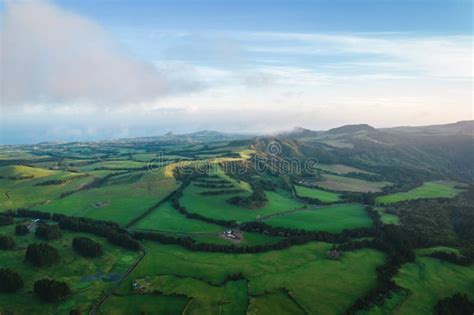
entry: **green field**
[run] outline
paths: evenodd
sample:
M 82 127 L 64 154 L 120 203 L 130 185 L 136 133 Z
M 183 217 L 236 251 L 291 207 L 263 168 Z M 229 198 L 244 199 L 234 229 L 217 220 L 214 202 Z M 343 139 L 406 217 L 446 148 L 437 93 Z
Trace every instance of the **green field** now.
M 159 294 L 132 294 L 124 296 L 112 296 L 100 309 L 99 314 L 109 315 L 124 314 L 156 314 L 179 315 L 183 314 L 183 311 L 188 303 L 188 299 L 183 297 L 175 296 L 167 296 Z
M 442 246 L 437 246 L 433 247 L 417 249 L 416 252 L 418 255 L 423 256 L 429 255 L 435 252 L 443 252 L 459 254 L 460 253 L 459 249 L 450 247 Z
M 385 299 L 383 305 L 374 305 L 369 309 L 357 312 L 356 315 L 388 315 L 395 314 L 399 306 L 409 297 L 410 293 L 407 289 L 402 289 L 397 292 L 392 292 L 389 298 Z
M 256 296 L 250 298 L 250 303 L 247 314 L 249 315 L 266 314 L 286 314 L 290 315 L 297 314 L 305 314 L 304 310 L 303 310 L 289 297 L 287 293 L 282 290 L 278 290 L 278 291 L 261 295 Z
M 344 140 L 320 140 L 319 142 L 338 148 L 343 148 L 350 149 L 354 148 L 354 144 L 346 141 Z
M 217 233 L 222 232 L 225 228 L 221 226 L 187 218 L 172 207 L 172 205 L 170 201 L 164 203 L 147 216 L 138 222 L 133 226 L 134 228 L 155 230 L 160 232 L 183 233 L 193 233 L 197 234 L 204 233 Z
M 198 193 L 208 190 L 190 184 L 184 191 L 183 196 L 180 200 L 181 204 L 190 212 L 199 214 L 209 218 L 240 221 L 241 222 L 254 220 L 272 214 L 292 210 L 304 206 L 297 201 L 291 198 L 290 193 L 265 191 L 268 201 L 263 207 L 254 210 L 241 207 L 227 202 L 228 199 L 235 196 L 247 196 L 251 193 L 226 194 L 222 195 L 215 195 L 205 196 Z
M 116 161 L 110 161 L 100 162 L 92 164 L 89 164 L 82 167 L 80 167 L 80 171 L 85 172 L 97 169 L 105 168 L 106 169 L 136 169 L 145 168 L 150 164 L 146 162 L 131 161 L 127 160 L 118 160 Z
M 177 184 L 174 178 L 165 177 L 162 171 L 159 173 L 143 172 L 142 176 L 138 178 L 136 173 L 110 180 L 110 184 L 102 187 L 85 190 L 40 206 L 34 207 L 37 210 L 54 213 L 62 213 L 68 215 L 87 217 L 102 220 L 112 220 L 120 224 L 124 225 L 139 216 L 168 195 L 177 188 Z
M 74 173 L 59 171 L 53 171 L 36 168 L 14 166 L 16 167 L 4 167 L 0 169 L 5 176 L 35 176 L 32 178 L 17 180 L 8 179 L 4 178 L 0 179 L 0 211 L 12 209 L 31 207 L 40 204 L 45 204 L 50 202 L 55 199 L 59 198 L 62 193 L 76 190 L 94 180 L 94 176 L 89 176 L 81 177 Z M 64 183 L 56 185 L 34 185 L 36 184 L 51 180 L 65 179 L 66 177 L 69 180 Z
M 369 172 L 353 167 L 341 164 L 321 164 L 321 163 L 316 166 L 317 169 L 321 169 L 321 170 L 338 174 L 343 175 L 343 174 L 354 173 L 363 173 L 370 174 Z
M 337 202 L 341 200 L 340 195 L 336 193 L 325 191 L 320 189 L 307 187 L 303 186 L 295 185 L 295 189 L 298 196 L 305 197 L 307 197 L 320 200 L 322 202 L 329 203 L 333 202 Z
M 190 278 L 199 280 L 200 285 L 222 286 L 227 276 L 241 272 L 249 282 L 248 288 L 250 296 L 258 296 L 268 292 L 274 292 L 283 288 L 292 292 L 292 296 L 307 313 L 330 314 L 341 313 L 357 299 L 361 293 L 368 292 L 374 285 L 376 276 L 375 271 L 376 266 L 382 264 L 385 256 L 377 251 L 366 249 L 345 253 L 339 261 L 330 260 L 326 258 L 326 252 L 332 244 L 322 243 L 311 243 L 299 246 L 294 246 L 284 250 L 253 254 L 235 254 L 192 252 L 177 246 L 163 245 L 151 242 L 143 242 L 148 253 L 141 264 L 137 267 L 120 289 L 120 294 L 130 294 L 132 279 L 139 279 L 143 278 L 158 279 L 165 275 L 173 275 L 181 278 L 184 282 L 172 283 L 165 286 L 167 294 L 175 292 L 188 292 L 191 298 L 196 293 L 192 293 L 198 283 L 187 279 Z M 213 304 L 211 313 L 208 305 L 195 311 L 199 314 L 218 314 L 220 304 Z M 315 303 L 315 301 L 324 301 L 324 303 Z
M 58 249 L 61 259 L 59 264 L 48 267 L 31 267 L 24 259 L 26 245 L 40 241 L 31 233 L 25 236 L 15 236 L 16 245 L 15 249 L 10 251 L 0 250 L 0 267 L 10 268 L 20 273 L 25 283 L 24 288 L 14 295 L 0 294 L 0 312 L 4 311 L 7 314 L 37 314 L 41 309 L 41 314 L 68 314 L 71 309 L 80 309 L 84 314 L 88 312 L 91 305 L 104 291 L 112 286 L 115 282 L 107 282 L 100 279 L 95 280 L 83 279 L 83 277 L 96 275 L 100 273 L 105 275 L 116 274 L 119 278 L 138 257 L 137 253 L 129 252 L 108 243 L 103 239 L 80 233 L 63 232 L 62 239 L 47 242 L 52 246 Z M 45 277 L 67 282 L 72 290 L 72 295 L 64 301 L 57 303 L 48 303 L 44 302 L 31 293 L 35 281 Z M 87 236 L 102 244 L 104 255 L 98 258 L 87 259 L 77 254 L 71 247 L 72 239 L 76 236 Z M 14 225 L 0 227 L 0 235 L 14 235 Z
M 438 300 L 451 296 L 456 293 L 463 293 L 468 295 L 471 300 L 474 299 L 474 265 L 467 267 L 452 264 L 428 257 L 417 257 L 416 262 L 406 264 L 401 269 L 398 275 L 394 278 L 396 283 L 402 287 L 408 289 L 411 293 L 407 299 L 396 309 L 395 314 L 432 314 L 434 307 Z
M 209 132 L 198 134 L 154 136 L 136 139 L 10 146 L 0 146 L 0 224 L 11 224 L 12 217 L 34 227 L 38 213 L 17 210 L 21 208 L 114 222 L 121 227 L 116 231 L 111 225 L 91 220 L 55 218 L 61 226 L 97 234 L 74 233 L 65 230 L 61 239 L 48 242 L 60 252 L 61 264 L 37 269 L 26 263 L 24 257 L 27 244 L 40 241 L 31 233 L 25 236 L 15 236 L 15 250 L 0 250 L 0 266 L 17 270 L 25 280 L 25 287 L 14 294 L 0 293 L 0 314 L 67 314 L 75 308 L 87 315 L 96 301 L 106 297 L 97 314 L 208 314 L 212 315 L 239 314 L 340 314 L 359 307 L 358 299 L 366 297 L 373 307 L 356 313 L 360 315 L 391 314 L 430 314 L 438 301 L 459 292 L 466 293 L 474 301 L 474 265 L 460 266 L 429 257 L 436 252 L 454 253 L 469 260 L 473 236 L 470 229 L 473 221 L 470 196 L 460 191 L 473 189 L 467 184 L 452 182 L 446 174 L 472 185 L 463 161 L 433 154 L 422 148 L 400 143 L 365 126 L 348 126 L 343 133 L 334 130 L 325 137 L 323 132 L 303 132 L 309 139 L 299 138 L 298 134 L 241 138 L 234 135 Z M 67 282 L 72 290 L 71 296 L 60 303 L 44 303 L 32 293 L 34 280 L 47 277 Z M 375 208 L 383 224 L 375 226 L 363 203 L 370 203 L 368 192 L 380 193 L 388 188 L 406 187 L 410 183 L 424 181 L 428 175 L 446 181 L 431 181 L 409 191 L 377 197 Z M 71 242 L 74 236 L 88 236 L 101 244 L 105 253 L 101 258 L 86 259 L 72 251 Z M 401 289 L 387 297 L 384 304 L 378 303 L 380 296 L 369 295 L 378 284 L 381 290 L 386 283 L 377 280 L 377 270 L 396 271 L 392 279 Z M 326 163 L 315 165 L 318 174 L 285 163 L 285 159 L 302 162 L 316 157 Z M 15 225 L 0 226 L 0 235 L 14 235 Z M 406 205 L 397 201 L 440 197 L 452 199 L 414 201 Z M 417 259 L 411 263 L 406 262 L 407 253 L 414 253 Z M 280 152 L 275 155 L 267 149 L 276 143 Z M 337 255 L 328 252 L 342 243 Z M 133 252 L 123 249 L 141 247 L 142 251 Z M 135 241 L 117 232 L 136 237 Z M 228 200 L 236 196 L 249 199 Z M 433 247 L 418 248 L 426 243 Z M 386 177 L 390 182 L 377 182 Z M 2 247 L 9 240 L 1 239 Z
M 391 184 L 387 182 L 375 182 L 352 178 L 327 174 L 323 174 L 323 180 L 315 182 L 315 184 L 325 189 L 330 190 L 336 191 L 359 192 L 379 192 L 382 188 Z
M 384 196 L 380 196 L 375 199 L 378 204 L 389 204 L 398 202 L 423 198 L 450 198 L 454 197 L 458 194 L 464 190 L 462 189 L 454 187 L 460 184 L 459 183 L 444 181 L 437 182 L 426 182 L 421 186 L 413 189 L 406 192 L 401 192 Z
M 168 201 L 163 204 L 134 225 L 133 228 L 158 231 L 177 236 L 189 236 L 199 243 L 221 244 L 226 245 L 232 244 L 239 245 L 246 245 L 251 246 L 275 243 L 282 239 L 279 237 L 274 237 L 252 232 L 243 232 L 243 239 L 237 242 L 222 237 L 218 235 L 227 229 L 221 226 L 187 218 L 172 207 L 171 202 Z
M 390 213 L 388 213 L 386 209 L 382 207 L 375 207 L 375 210 L 379 213 L 382 223 L 387 224 L 393 224 L 397 225 L 400 224 L 400 219 L 397 215 Z
M 212 285 L 204 281 L 198 279 L 186 277 L 180 277 L 172 275 L 157 275 L 155 276 L 148 276 L 144 278 L 138 278 L 134 281 L 138 283 L 146 284 L 146 289 L 141 292 L 146 293 L 160 292 L 162 294 L 170 296 L 175 295 L 183 296 L 187 297 L 190 301 L 186 307 L 186 314 L 245 314 L 248 305 L 247 280 L 229 281 L 221 285 Z
M 271 244 L 281 241 L 282 237 L 271 236 L 253 232 L 242 232 L 242 239 L 238 241 L 229 240 L 219 235 L 213 235 L 201 236 L 197 235 L 192 237 L 195 241 L 199 243 L 218 244 L 228 245 L 232 244 L 236 246 L 251 246 Z
M 372 226 L 372 221 L 362 205 L 354 204 L 340 204 L 336 205 L 307 210 L 301 210 L 287 214 L 274 216 L 265 221 L 266 223 L 271 225 L 295 229 L 300 229 L 316 231 L 339 232 L 345 229 L 368 227 Z
M 0 160 L 15 160 L 22 159 L 34 161 L 43 158 L 47 158 L 48 156 L 47 155 L 43 155 L 33 154 L 27 150 L 21 149 L 23 148 L 18 148 L 6 146 L 0 146 Z
M 0 176 L 5 178 L 10 177 L 32 177 L 37 178 L 54 175 L 61 172 L 56 171 L 43 169 L 20 165 L 10 165 L 1 167 L 0 168 Z

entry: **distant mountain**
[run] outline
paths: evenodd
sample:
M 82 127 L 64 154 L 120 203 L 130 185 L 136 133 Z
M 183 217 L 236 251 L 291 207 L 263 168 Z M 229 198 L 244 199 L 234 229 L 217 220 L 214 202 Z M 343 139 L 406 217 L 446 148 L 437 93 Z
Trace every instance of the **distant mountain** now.
M 294 138 L 311 137 L 317 136 L 321 133 L 318 131 L 316 131 L 300 127 L 295 127 L 291 130 L 278 133 L 277 136 L 279 136 L 294 139 Z
M 463 135 L 474 136 L 474 120 L 470 120 L 466 121 L 461 121 L 454 123 L 440 125 L 418 126 L 417 127 L 405 126 L 380 129 L 390 133 L 404 133 L 408 134 L 429 135 Z
M 199 132 L 181 134 L 177 134 L 171 131 L 170 131 L 163 135 L 147 137 L 143 137 L 120 139 L 117 141 L 122 142 L 141 142 L 148 143 L 152 142 L 161 143 L 169 143 L 176 144 L 180 143 L 184 144 L 189 143 L 204 143 L 224 141 L 241 140 L 250 139 L 256 136 L 255 135 L 249 134 L 233 133 L 229 133 L 210 130 L 197 131 Z
M 203 142 L 213 142 L 224 141 L 237 140 L 250 139 L 256 136 L 251 134 L 233 133 L 229 133 L 210 130 L 204 130 L 198 132 L 186 134 L 178 135 L 174 136 L 180 136 L 185 137 L 194 141 Z
M 329 134 L 348 134 L 360 132 L 377 132 L 377 129 L 369 125 L 365 124 L 356 124 L 354 125 L 346 125 L 328 130 L 326 133 Z

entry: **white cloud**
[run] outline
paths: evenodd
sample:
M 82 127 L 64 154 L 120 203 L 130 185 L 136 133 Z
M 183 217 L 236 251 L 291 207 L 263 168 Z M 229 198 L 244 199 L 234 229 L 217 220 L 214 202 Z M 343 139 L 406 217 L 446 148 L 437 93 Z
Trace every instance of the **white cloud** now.
M 472 118 L 472 36 L 415 36 L 411 34 L 311 34 L 232 32 L 205 33 L 202 37 L 178 33 L 174 35 L 146 37 L 144 46 L 129 41 L 137 51 L 143 49 L 152 61 L 144 62 L 125 54 L 97 24 L 48 4 L 33 2 L 8 3 L 2 27 L 1 70 L 1 92 L 4 103 L 25 105 L 5 108 L 2 124 L 9 130 L 8 137 L 15 137 L 19 129 L 28 131 L 27 136 L 42 142 L 45 138 L 105 138 L 126 135 L 151 135 L 170 130 L 181 132 L 203 129 L 217 129 L 231 131 L 275 131 L 299 125 L 314 129 L 325 129 L 348 123 L 367 123 L 379 126 L 443 123 Z M 223 38 L 229 38 L 229 45 L 221 45 Z M 178 45 L 173 44 L 173 36 L 179 36 Z M 214 36 L 219 44 L 213 44 Z M 166 49 L 171 42 L 172 49 Z
M 253 33 L 238 33 L 234 35 L 242 40 L 258 42 L 259 44 L 248 45 L 242 49 L 251 52 L 302 55 L 314 56 L 321 55 L 346 55 L 347 60 L 359 55 L 376 60 L 383 59 L 385 64 L 397 65 L 399 70 L 416 71 L 421 75 L 444 77 L 473 78 L 472 70 L 473 54 L 472 48 L 474 36 L 417 36 L 407 33 L 372 34 L 368 35 L 356 34 L 316 34 L 265 32 L 255 32 Z
M 174 69 L 169 67 L 158 69 L 152 63 L 140 61 L 125 53 L 99 25 L 87 19 L 48 3 L 39 1 L 7 2 L 2 19 L 0 62 L 1 68 L 0 79 L 2 99 L 2 105 L 17 105 L 36 102 L 59 103 L 78 102 L 108 105 L 113 105 L 150 100 L 164 95 L 196 89 L 200 85 L 183 74 L 177 80 L 174 76 Z

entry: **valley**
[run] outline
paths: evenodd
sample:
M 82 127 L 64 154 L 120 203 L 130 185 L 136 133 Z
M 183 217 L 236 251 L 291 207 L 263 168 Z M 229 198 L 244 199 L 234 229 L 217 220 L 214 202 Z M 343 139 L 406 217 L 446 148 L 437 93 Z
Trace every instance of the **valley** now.
M 269 136 L 238 136 L 215 132 L 95 142 L 49 143 L 0 147 L 0 241 L 0 269 L 19 273 L 23 286 L 13 292 L 0 292 L 0 311 L 9 314 L 41 313 L 46 314 L 115 314 L 122 311 L 129 313 L 208 314 L 432 314 L 438 302 L 459 293 L 474 300 L 474 237 L 472 230 L 474 220 L 472 171 L 474 159 L 456 155 L 443 156 L 443 143 L 433 144 L 433 138 L 419 130 L 380 130 L 363 125 L 353 125 L 322 132 L 302 130 Z M 24 258 L 31 244 L 48 244 L 59 255 L 56 261 L 44 266 L 33 266 Z M 36 291 L 34 283 L 44 278 L 65 283 L 69 289 L 67 296 L 46 302 Z M 75 238 L 82 238 L 102 249 L 97 257 L 85 256 L 74 247 Z M 452 137 L 465 146 L 473 145 L 473 138 L 465 134 L 446 132 L 446 137 Z

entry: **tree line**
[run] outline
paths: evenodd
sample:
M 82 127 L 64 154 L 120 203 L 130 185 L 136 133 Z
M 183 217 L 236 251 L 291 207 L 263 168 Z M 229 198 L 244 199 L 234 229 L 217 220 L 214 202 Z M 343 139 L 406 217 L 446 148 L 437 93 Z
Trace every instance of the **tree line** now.
M 139 242 L 131 237 L 126 230 L 119 227 L 117 223 L 109 221 L 95 220 L 90 218 L 74 217 L 56 213 L 52 215 L 49 213 L 26 209 L 19 209 L 15 212 L 10 212 L 11 215 L 22 217 L 40 218 L 46 220 L 50 220 L 58 222 L 58 228 L 65 230 L 68 230 L 76 232 L 84 232 L 107 238 L 110 243 L 120 246 L 126 249 L 136 251 L 141 250 L 141 246 Z M 50 232 L 41 232 L 41 236 L 45 233 L 52 233 Z M 57 228 L 47 227 L 48 230 Z M 41 224 L 38 228 L 42 226 Z
M 10 215 L 6 214 L 8 215 L 0 214 L 0 226 L 4 226 L 13 224 L 14 222 L 14 218 Z
M 36 183 L 32 186 L 40 186 L 55 185 L 59 185 L 73 181 L 81 178 L 91 176 L 88 174 L 81 174 L 83 175 L 79 175 L 71 177 L 59 179 L 53 179 L 41 182 Z
M 319 231 L 311 231 L 295 230 L 283 228 L 277 228 L 269 226 L 261 222 L 250 222 L 239 226 L 242 231 L 263 233 L 268 235 L 283 236 L 286 238 L 275 243 L 262 245 L 248 246 L 237 246 L 233 244 L 229 245 L 201 243 L 196 243 L 196 241 L 189 237 L 176 237 L 161 233 L 144 231 L 136 231 L 132 233 L 133 237 L 139 240 L 150 240 L 159 242 L 163 244 L 172 244 L 179 245 L 193 251 L 233 253 L 237 254 L 246 253 L 258 253 L 284 249 L 294 245 L 299 245 L 314 241 L 341 243 L 346 242 L 352 238 L 366 237 L 372 235 L 371 230 L 366 228 L 347 230 L 337 234 Z
M 453 315 L 464 314 L 469 315 L 474 314 L 474 301 L 469 300 L 468 295 L 464 294 L 457 293 L 452 296 L 438 301 L 435 307 L 434 312 L 435 315 Z
M 186 208 L 180 204 L 180 201 L 179 201 L 183 194 L 183 190 L 190 184 L 190 178 L 183 178 L 183 183 L 175 192 L 171 197 L 171 201 L 172 205 L 177 211 L 185 216 L 190 219 L 200 220 L 205 222 L 219 225 L 230 228 L 235 228 L 239 225 L 235 221 L 231 220 L 225 220 L 209 218 L 196 213 L 188 212 Z
M 211 195 L 215 195 L 232 194 L 243 193 L 246 191 L 242 189 L 226 189 L 228 190 L 223 190 L 207 191 L 199 192 L 200 195 L 208 196 Z M 231 187 L 233 187 L 232 185 Z

